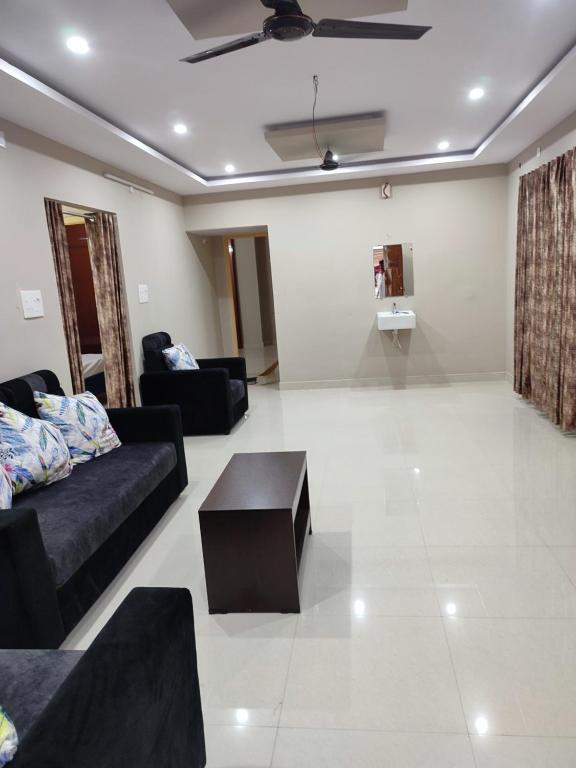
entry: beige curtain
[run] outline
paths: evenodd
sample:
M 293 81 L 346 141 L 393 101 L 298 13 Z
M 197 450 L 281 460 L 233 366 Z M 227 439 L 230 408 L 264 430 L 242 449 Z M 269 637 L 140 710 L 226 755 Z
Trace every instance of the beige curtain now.
M 564 430 L 576 430 L 576 235 L 575 231 L 576 197 L 576 148 L 533 172 L 521 177 L 518 205 L 515 323 L 515 363 L 514 390 L 528 399 Z
M 45 204 L 48 226 L 54 261 L 69 362 L 73 391 L 77 393 L 84 391 L 84 381 L 81 354 L 81 349 L 77 318 L 67 237 L 61 205 L 53 200 L 46 199 Z
M 108 407 L 126 407 L 135 404 L 131 352 L 123 281 L 120 249 L 116 216 L 109 213 L 97 212 L 91 220 L 86 220 L 86 226 L 98 315 L 106 384 L 107 401 Z

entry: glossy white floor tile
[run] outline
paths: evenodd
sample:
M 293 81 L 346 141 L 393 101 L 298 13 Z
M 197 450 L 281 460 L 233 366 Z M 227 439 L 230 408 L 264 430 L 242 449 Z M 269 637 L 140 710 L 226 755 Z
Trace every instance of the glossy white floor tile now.
M 545 547 L 521 547 L 502 546 L 498 547 L 431 547 L 428 553 L 443 615 L 449 616 L 480 617 L 530 617 L 555 618 L 576 617 L 576 589 L 550 550 Z
M 565 546 L 561 547 L 552 547 L 551 550 L 558 561 L 561 565 L 567 575 L 571 580 L 574 585 L 576 585 L 576 547 Z
M 345 616 L 314 616 L 306 614 L 300 618 L 290 666 L 280 724 L 284 727 L 336 728 L 447 733 L 466 733 L 465 722 L 441 618 L 388 618 L 353 615 Z
M 576 737 L 576 619 L 478 619 L 451 617 L 444 621 L 470 733 L 501 735 Z
M 513 546 L 536 545 L 543 544 L 534 527 L 518 508 L 513 500 L 498 498 L 464 499 L 455 494 L 420 501 L 421 521 L 425 543 L 430 546 L 482 546 L 504 545 Z
M 393 390 L 374 387 L 279 391 L 273 387 L 250 387 L 251 414 L 228 436 L 186 438 L 189 487 L 102 598 L 67 640 L 67 647 L 85 648 L 129 591 L 138 584 L 188 587 L 193 596 L 209 768 L 319 768 L 400 766 L 406 768 L 567 768 L 576 762 L 576 439 L 563 435 L 500 381 Z M 307 450 L 314 536 L 308 538 L 300 574 L 302 613 L 298 616 L 264 615 L 208 616 L 197 510 L 233 452 L 266 450 Z
M 206 750 L 208 758 L 208 768 L 270 768 L 276 735 L 276 728 L 240 726 L 221 726 L 205 725 Z
M 576 764 L 576 739 L 532 738 L 528 737 L 471 736 L 477 768 L 573 768 Z
M 280 728 L 273 759 L 273 768 L 386 768 L 469 768 L 476 768 L 468 736 L 411 733 L 395 734 L 364 731 L 287 729 Z
M 365 616 L 440 616 L 438 603 L 430 571 L 427 552 L 423 546 L 403 547 L 356 546 L 352 535 L 344 533 L 320 534 L 310 540 L 302 565 L 302 582 L 301 595 L 303 612 L 312 615 L 339 615 L 361 619 Z
M 282 705 L 297 619 L 291 616 L 253 614 L 246 616 L 237 615 L 201 616 L 196 620 L 196 637 L 199 673 L 201 683 L 204 720 L 207 724 L 262 726 L 274 726 L 278 724 Z

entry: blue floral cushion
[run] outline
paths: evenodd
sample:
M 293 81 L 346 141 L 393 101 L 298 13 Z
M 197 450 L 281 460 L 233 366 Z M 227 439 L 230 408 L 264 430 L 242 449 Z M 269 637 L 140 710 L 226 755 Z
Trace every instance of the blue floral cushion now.
M 5 765 L 11 761 L 17 751 L 18 743 L 18 739 L 15 727 L 13 723 L 4 710 L 0 706 L 0 768 L 4 768 Z
M 192 370 L 199 369 L 199 366 L 195 359 L 185 345 L 181 344 L 177 344 L 162 351 L 167 365 L 170 370 Z
M 72 471 L 71 457 L 63 437 L 59 430 L 51 424 L 30 417 L 0 402 L 0 461 L 11 480 L 13 495 L 37 486 L 47 485 L 67 477 Z
M 69 397 L 47 394 L 35 391 L 34 396 L 36 407 L 41 418 L 52 424 L 61 431 L 71 456 L 73 464 L 80 464 L 107 453 L 120 446 L 121 443 L 109 420 L 106 410 L 92 393 L 88 392 Z
M 10 509 L 12 504 L 12 486 L 11 481 L 2 465 L 0 465 L 0 510 Z

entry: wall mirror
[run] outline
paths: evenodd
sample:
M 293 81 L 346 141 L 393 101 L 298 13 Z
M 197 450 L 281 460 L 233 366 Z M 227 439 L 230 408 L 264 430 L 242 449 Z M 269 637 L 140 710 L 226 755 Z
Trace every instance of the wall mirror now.
M 373 246 L 374 291 L 376 299 L 382 299 L 390 297 L 414 296 L 413 257 L 413 248 L 411 243 L 404 243 Z

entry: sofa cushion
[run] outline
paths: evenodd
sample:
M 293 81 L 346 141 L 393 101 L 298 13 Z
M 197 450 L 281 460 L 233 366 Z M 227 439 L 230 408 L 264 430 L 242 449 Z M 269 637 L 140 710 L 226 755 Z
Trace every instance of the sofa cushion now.
M 90 392 L 72 396 L 60 396 L 34 391 L 35 404 L 41 418 L 57 427 L 61 431 L 70 453 L 72 463 L 76 465 L 87 462 L 98 456 L 108 453 L 121 445 L 117 435 L 110 423 L 107 412 L 95 396 Z
M 12 484 L 8 475 L 3 466 L 0 463 L 0 510 L 10 509 L 12 505 Z
M 243 381 L 236 379 L 230 379 L 230 387 L 233 406 L 242 400 L 245 396 L 245 386 Z
M 72 475 L 63 482 L 15 498 L 13 506 L 29 507 L 36 510 L 44 544 L 57 587 L 62 586 L 99 548 L 176 466 L 177 459 L 174 443 L 144 443 L 127 443 L 107 454 L 96 458 L 90 462 L 76 466 Z
M 52 484 L 68 476 L 72 470 L 71 458 L 62 434 L 55 426 L 29 416 L 0 402 L 0 461 L 11 480 L 14 496 L 36 486 Z
M 168 369 L 173 371 L 184 370 L 195 370 L 199 369 L 199 365 L 193 355 L 185 345 L 180 343 L 162 350 Z
M 20 742 L 82 656 L 82 652 L 49 650 L 0 650 L 0 701 L 14 723 Z

